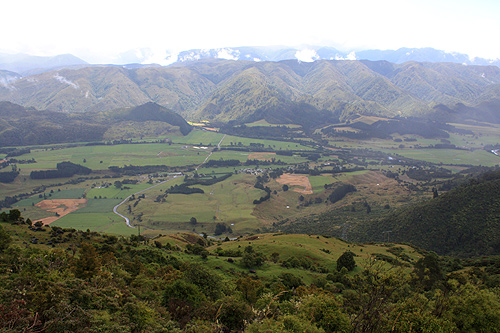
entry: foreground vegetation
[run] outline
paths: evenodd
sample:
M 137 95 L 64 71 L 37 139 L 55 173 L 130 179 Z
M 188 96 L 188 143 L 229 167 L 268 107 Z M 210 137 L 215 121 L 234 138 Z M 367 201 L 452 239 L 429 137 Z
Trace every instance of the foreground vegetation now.
M 55 227 L 41 227 L 24 220 L 16 210 L 2 215 L 3 222 L 0 232 L 0 323 L 2 331 L 98 332 L 104 331 L 157 332 L 346 332 L 385 331 L 459 332 L 468 331 L 495 332 L 500 324 L 500 297 L 496 288 L 500 279 L 497 261 L 463 261 L 439 257 L 435 254 L 398 244 L 370 245 L 347 243 L 334 238 L 309 235 L 256 235 L 232 241 L 219 242 L 192 234 L 180 234 L 148 240 L 140 236 L 118 237 Z

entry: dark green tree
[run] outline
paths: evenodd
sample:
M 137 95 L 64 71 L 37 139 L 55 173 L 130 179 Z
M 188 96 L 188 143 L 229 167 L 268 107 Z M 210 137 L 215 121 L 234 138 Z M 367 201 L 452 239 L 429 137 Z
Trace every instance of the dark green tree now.
M 352 271 L 356 266 L 356 263 L 354 258 L 355 254 L 354 253 L 350 251 L 345 251 L 337 260 L 337 270 L 340 271 L 344 266 L 348 271 Z
M 217 223 L 215 228 L 214 235 L 218 236 L 227 231 L 227 226 L 223 223 Z
M 9 234 L 1 227 L 0 228 L 0 252 L 2 252 L 6 249 L 7 249 L 10 244 L 12 240 Z
M 262 253 L 254 251 L 253 247 L 252 246 L 249 246 L 245 247 L 244 252 L 242 256 L 242 262 L 243 266 L 249 268 L 253 268 L 258 266 L 262 266 L 266 259 L 265 255 Z
M 80 252 L 80 257 L 76 260 L 74 268 L 76 277 L 84 279 L 89 279 L 93 277 L 99 271 L 100 267 L 100 262 L 97 251 L 93 245 L 88 243 L 83 243 L 82 248 Z

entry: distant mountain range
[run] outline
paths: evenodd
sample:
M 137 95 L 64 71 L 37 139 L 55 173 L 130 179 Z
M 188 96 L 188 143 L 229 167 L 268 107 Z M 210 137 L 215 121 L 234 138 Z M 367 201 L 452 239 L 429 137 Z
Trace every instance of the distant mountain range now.
M 472 58 L 465 54 L 453 52 L 447 52 L 430 48 L 401 48 L 397 50 L 368 50 L 344 52 L 332 47 L 320 47 L 316 46 L 300 48 L 275 47 L 234 47 L 207 49 L 196 49 L 180 52 L 177 57 L 177 61 L 182 62 L 207 59 L 247 60 L 254 61 L 277 61 L 294 59 L 307 62 L 318 60 L 368 60 L 375 61 L 384 60 L 393 63 L 399 64 L 410 61 L 425 62 L 447 62 L 471 65 L 491 65 L 500 66 L 500 60 L 496 59 Z
M 393 63 L 399 64 L 410 61 L 425 62 L 447 62 L 483 66 L 492 65 L 500 67 L 500 59 L 472 58 L 465 54 L 444 51 L 431 48 L 402 48 L 395 50 L 377 50 L 341 51 L 333 47 L 317 46 L 309 46 L 300 48 L 281 46 L 245 47 L 232 47 L 205 49 L 193 49 L 165 55 L 162 64 L 174 64 L 178 62 L 186 62 L 211 59 L 267 61 L 298 60 L 304 62 L 310 62 L 318 60 L 367 60 L 376 61 L 383 60 Z M 72 68 L 92 65 L 71 54 L 58 55 L 49 57 L 35 56 L 24 54 L 6 54 L 0 53 L 0 69 L 26 75 L 38 74 L 43 72 L 57 69 Z M 140 48 L 121 53 L 110 65 L 124 66 L 128 68 L 156 65 L 151 63 L 153 51 L 147 48 Z
M 89 65 L 88 63 L 70 54 L 58 55 L 49 57 L 37 56 L 33 56 L 25 54 L 4 54 L 0 53 L 0 70 L 9 71 L 24 75 L 36 74 L 55 69 L 68 68 L 76 66 Z
M 474 119 L 491 121 L 500 118 L 495 110 L 500 103 L 500 68 L 495 66 L 477 66 L 448 63 L 408 62 L 399 64 L 382 61 L 319 60 L 314 62 L 300 62 L 296 60 L 287 60 L 278 62 L 210 59 L 178 63 L 167 67 L 155 66 L 90 66 L 73 69 L 62 69 L 5 81 L 0 87 L 0 99 L 40 110 L 76 113 L 106 111 L 153 102 L 179 113 L 188 119 L 207 120 L 225 122 L 232 121 L 245 122 L 265 119 L 274 123 L 295 123 L 311 126 L 316 122 L 350 119 L 357 114 L 375 115 L 388 117 L 407 116 L 446 115 L 447 119 L 455 117 L 464 118 L 471 109 Z M 13 73 L 2 74 L 6 78 Z M 482 107 L 489 109 L 483 113 Z

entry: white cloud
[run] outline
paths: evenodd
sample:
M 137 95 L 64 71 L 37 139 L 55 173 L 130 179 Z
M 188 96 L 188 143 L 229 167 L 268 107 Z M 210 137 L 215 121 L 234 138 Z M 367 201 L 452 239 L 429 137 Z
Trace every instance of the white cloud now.
M 350 52 L 347 56 L 343 57 L 339 55 L 338 54 L 335 58 L 335 60 L 357 60 L 356 54 L 355 51 L 351 51 L 353 52 Z
M 143 56 L 141 63 L 144 64 L 158 64 L 164 66 L 171 64 L 177 61 L 178 53 L 171 53 L 163 48 L 157 48 L 153 49 L 149 48 L 144 50 L 147 52 Z
M 62 83 L 64 83 L 73 87 L 74 89 L 78 89 L 79 87 L 79 85 L 78 84 L 71 81 L 62 76 L 58 75 L 60 74 L 58 73 L 53 76 L 56 80 L 57 80 Z
M 7 76 L 4 77 L 0 77 L 0 85 L 3 86 L 9 90 L 12 91 L 16 90 L 16 88 L 9 83 L 18 79 L 17 77 Z
M 295 56 L 299 61 L 304 62 L 312 62 L 319 59 L 320 58 L 316 51 L 311 49 L 302 49 L 304 50 L 300 50 L 295 53 Z
M 4 13 L 23 13 L 21 25 L 18 15 L 5 15 L 0 22 L 0 30 L 9 32 L 2 35 L 1 49 L 8 53 L 24 52 L 36 55 L 51 55 L 71 53 L 93 63 L 108 63 L 119 54 L 128 50 L 147 47 L 164 51 L 150 58 L 161 64 L 166 56 L 165 50 L 184 50 L 206 48 L 283 45 L 294 47 L 298 45 L 322 45 L 339 47 L 344 50 L 376 49 L 397 49 L 401 47 L 430 47 L 488 58 L 500 58 L 500 43 L 486 42 L 484 37 L 490 32 L 500 31 L 500 1 L 490 0 L 461 1 L 449 0 L 369 0 L 347 1 L 317 0 L 313 6 L 290 6 L 288 1 L 253 0 L 251 4 L 232 0 L 219 0 L 216 7 L 212 2 L 202 0 L 176 1 L 143 0 L 140 5 L 128 6 L 117 0 L 88 0 L 78 8 L 78 15 L 74 15 L 75 11 L 74 3 L 63 0 L 25 0 L 21 1 L 5 1 L 2 7 Z
M 218 50 L 217 57 L 217 58 L 221 59 L 232 60 L 238 60 L 239 58 L 240 53 L 238 50 L 234 50 L 229 48 L 225 48 Z

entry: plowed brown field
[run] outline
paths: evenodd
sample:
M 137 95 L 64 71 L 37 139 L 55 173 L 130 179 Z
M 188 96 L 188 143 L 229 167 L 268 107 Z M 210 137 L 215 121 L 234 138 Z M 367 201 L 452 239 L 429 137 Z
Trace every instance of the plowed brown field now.
M 51 212 L 58 213 L 59 216 L 53 216 L 45 218 L 36 221 L 34 222 L 41 221 L 45 226 L 55 221 L 61 217 L 75 211 L 80 208 L 84 207 L 87 203 L 87 199 L 53 199 L 49 200 L 43 200 L 35 205 L 40 208 Z
M 293 186 L 299 186 L 304 188 L 293 188 L 292 190 L 299 193 L 306 194 L 312 194 L 313 192 L 311 184 L 309 180 L 308 176 L 304 175 L 294 174 L 282 174 L 277 180 L 277 182 L 281 184 L 285 184 Z

